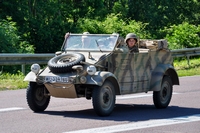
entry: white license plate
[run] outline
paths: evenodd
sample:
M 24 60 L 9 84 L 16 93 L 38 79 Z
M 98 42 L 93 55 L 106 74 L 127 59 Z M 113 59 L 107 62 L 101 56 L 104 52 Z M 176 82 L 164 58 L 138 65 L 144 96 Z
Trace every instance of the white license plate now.
M 46 77 L 45 78 L 45 82 L 56 82 L 69 83 L 69 78 L 67 77 L 62 77 L 52 76 L 48 76 Z

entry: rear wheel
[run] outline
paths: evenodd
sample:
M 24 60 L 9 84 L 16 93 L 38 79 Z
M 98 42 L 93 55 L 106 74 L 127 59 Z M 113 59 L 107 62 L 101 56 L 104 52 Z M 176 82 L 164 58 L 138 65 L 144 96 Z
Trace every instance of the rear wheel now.
M 161 86 L 161 90 L 159 91 L 154 91 L 153 94 L 153 98 L 154 104 L 156 108 L 164 108 L 168 107 L 169 104 L 171 100 L 173 88 L 172 86 L 172 82 L 169 76 L 164 76 L 163 79 Z
M 28 88 L 27 87 L 26 97 L 28 105 L 32 111 L 33 110 L 35 112 L 39 112 L 44 111 L 47 107 L 49 103 L 50 99 L 50 96 L 44 95 L 44 92 L 47 91 L 44 85 L 39 85 L 35 82 L 30 82 Z
M 97 115 L 102 116 L 107 116 L 111 114 L 114 108 L 115 104 L 115 98 L 116 100 L 115 92 L 113 84 L 109 81 L 105 81 L 103 85 L 99 87 L 95 88 L 94 89 L 92 95 L 93 107 Z

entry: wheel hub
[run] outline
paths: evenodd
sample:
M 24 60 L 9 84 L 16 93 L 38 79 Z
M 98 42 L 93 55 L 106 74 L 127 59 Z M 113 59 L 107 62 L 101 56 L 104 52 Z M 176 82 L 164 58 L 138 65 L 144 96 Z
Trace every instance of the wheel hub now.
M 109 94 L 108 93 L 104 93 L 103 97 L 103 101 L 104 103 L 108 103 L 109 101 Z
M 62 59 L 58 60 L 57 64 L 64 64 L 75 61 L 77 59 L 75 58 L 70 57 L 66 57 L 64 58 L 60 58 Z
M 167 95 L 167 89 L 165 87 L 162 92 L 162 96 L 164 99 Z
M 39 102 L 40 101 L 43 99 L 44 95 L 42 90 L 44 89 L 38 89 L 36 93 L 36 98 Z

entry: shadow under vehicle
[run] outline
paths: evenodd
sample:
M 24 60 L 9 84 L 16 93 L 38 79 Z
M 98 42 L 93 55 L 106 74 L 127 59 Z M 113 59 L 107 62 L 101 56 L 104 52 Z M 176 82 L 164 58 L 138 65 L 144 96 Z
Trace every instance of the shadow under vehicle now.
M 46 68 L 40 69 L 39 64 L 33 64 L 31 67 L 31 71 L 25 77 L 24 81 L 29 81 L 29 84 L 26 95 L 27 102 L 31 110 L 38 112 L 44 111 L 48 106 L 51 96 L 61 98 L 77 98 L 84 97 L 89 100 L 92 99 L 93 107 L 97 115 L 102 116 L 107 116 L 111 114 L 115 105 L 116 95 L 121 95 L 139 93 L 153 91 L 153 101 L 156 108 L 165 108 L 169 105 L 172 95 L 173 85 L 179 85 L 179 81 L 178 76 L 173 66 L 173 60 L 166 40 L 139 40 L 138 45 L 139 49 L 139 53 L 130 53 L 122 37 L 119 37 L 119 34 L 73 34 L 71 33 L 64 41 L 60 51 L 56 52 L 54 57 L 49 60 Z

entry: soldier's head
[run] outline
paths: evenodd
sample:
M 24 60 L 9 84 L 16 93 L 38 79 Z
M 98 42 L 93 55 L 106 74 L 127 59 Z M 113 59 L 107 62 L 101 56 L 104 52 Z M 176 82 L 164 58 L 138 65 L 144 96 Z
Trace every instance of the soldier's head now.
M 86 46 L 89 45 L 90 41 L 90 37 L 89 39 L 88 34 L 91 34 L 88 32 L 84 32 L 82 36 L 82 42 L 84 46 L 84 47 L 88 47 Z
M 137 36 L 133 33 L 129 33 L 126 35 L 125 42 L 128 46 L 128 47 L 132 47 L 135 46 L 138 40 Z

